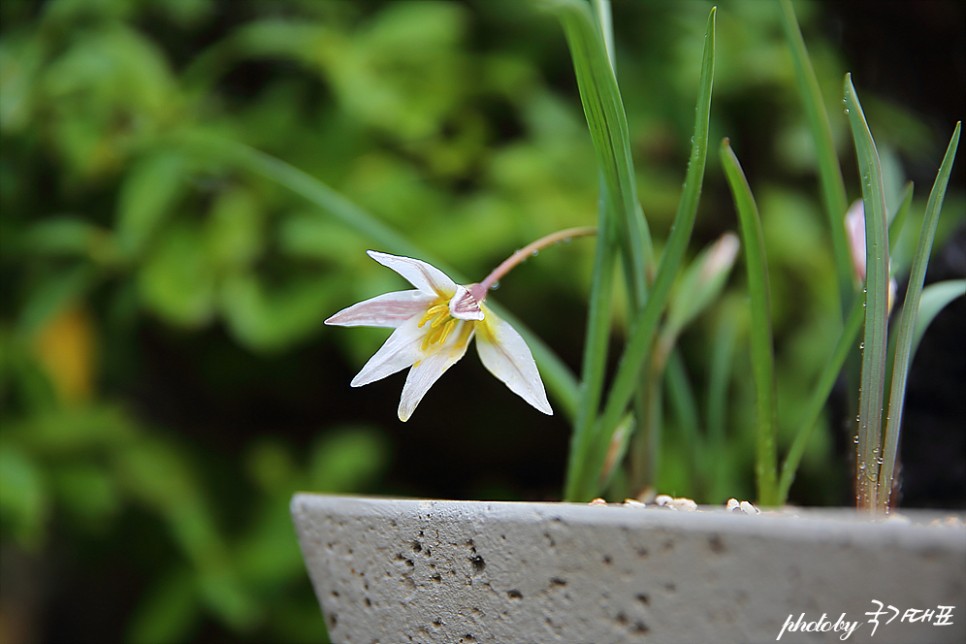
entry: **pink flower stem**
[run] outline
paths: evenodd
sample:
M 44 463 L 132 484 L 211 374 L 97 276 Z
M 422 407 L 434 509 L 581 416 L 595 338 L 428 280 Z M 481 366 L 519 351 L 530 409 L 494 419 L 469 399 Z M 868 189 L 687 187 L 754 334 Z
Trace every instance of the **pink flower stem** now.
M 471 294 L 481 303 L 489 290 L 501 279 L 514 268 L 531 256 L 535 255 L 539 251 L 555 244 L 575 238 L 594 235 L 597 231 L 595 227 L 578 227 L 561 230 L 543 237 L 518 250 L 505 260 L 480 282 L 469 289 Z

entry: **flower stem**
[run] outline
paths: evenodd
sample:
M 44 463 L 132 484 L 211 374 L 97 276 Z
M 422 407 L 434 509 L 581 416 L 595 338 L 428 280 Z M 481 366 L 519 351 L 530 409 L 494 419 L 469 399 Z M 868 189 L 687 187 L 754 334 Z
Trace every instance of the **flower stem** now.
M 482 301 L 489 289 L 514 268 L 528 258 L 543 249 L 560 242 L 567 241 L 576 237 L 583 237 L 596 234 L 597 230 L 595 227 L 575 227 L 556 232 L 543 237 L 518 250 L 505 260 L 479 283 L 470 288 L 470 292 L 477 300 Z

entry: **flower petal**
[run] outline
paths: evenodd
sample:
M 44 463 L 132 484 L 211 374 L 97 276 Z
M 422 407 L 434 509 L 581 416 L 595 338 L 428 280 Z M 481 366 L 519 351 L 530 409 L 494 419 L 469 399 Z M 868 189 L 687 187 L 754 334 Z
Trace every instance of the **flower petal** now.
M 455 318 L 465 320 L 482 320 L 484 316 L 480 305 L 476 298 L 465 287 L 457 285 L 455 294 L 451 299 L 449 303 L 450 314 Z
M 414 286 L 422 292 L 439 296 L 452 297 L 456 290 L 455 282 L 438 269 L 427 263 L 419 260 L 368 250 L 367 254 L 376 261 L 396 272 L 407 280 Z
M 854 272 L 859 282 L 865 281 L 866 271 L 866 247 L 865 224 L 864 205 L 862 200 L 857 200 L 850 207 L 845 216 L 845 226 L 849 242 L 850 252 L 852 259 Z
M 552 415 L 553 411 L 547 399 L 544 387 L 531 353 L 523 338 L 507 323 L 494 315 L 490 309 L 484 307 L 485 319 L 477 324 L 477 349 L 482 363 L 495 377 L 505 383 L 508 388 L 544 414 Z
M 344 309 L 325 320 L 325 324 L 340 326 L 364 326 L 397 328 L 410 318 L 424 312 L 436 298 L 419 290 L 410 290 L 388 293 L 360 302 Z
M 359 387 L 384 378 L 410 366 L 420 358 L 421 353 L 420 349 L 425 333 L 418 325 L 421 318 L 414 316 L 398 327 L 349 384 L 354 387 Z
M 401 421 L 407 421 L 419 403 L 431 387 L 445 372 L 465 355 L 469 342 L 473 335 L 474 325 L 461 321 L 444 345 L 414 364 L 408 374 L 402 393 L 398 410 L 398 416 Z

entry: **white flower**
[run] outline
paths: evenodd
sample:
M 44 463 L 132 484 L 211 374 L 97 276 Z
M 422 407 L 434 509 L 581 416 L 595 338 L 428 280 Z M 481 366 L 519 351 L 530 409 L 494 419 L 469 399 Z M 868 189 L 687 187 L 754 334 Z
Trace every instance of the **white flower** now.
M 387 293 L 353 305 L 335 314 L 325 321 L 327 325 L 388 327 L 396 329 L 351 382 L 352 387 L 363 386 L 410 367 L 399 404 L 398 415 L 401 421 L 407 421 L 423 397 L 440 376 L 463 357 L 471 340 L 475 335 L 478 354 L 485 367 L 515 393 L 544 414 L 553 414 L 531 352 L 523 339 L 510 325 L 496 316 L 483 304 L 487 290 L 479 285 L 459 286 L 437 268 L 418 260 L 368 250 L 369 256 L 407 279 L 417 289 Z

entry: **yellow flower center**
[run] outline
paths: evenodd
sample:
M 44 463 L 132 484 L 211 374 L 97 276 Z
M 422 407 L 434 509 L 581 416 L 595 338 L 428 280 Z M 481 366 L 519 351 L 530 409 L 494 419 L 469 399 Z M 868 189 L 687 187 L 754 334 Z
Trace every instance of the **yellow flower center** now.
M 438 303 L 428 309 L 418 324 L 419 329 L 429 323 L 429 329 L 423 339 L 421 347 L 423 351 L 428 350 L 432 345 L 437 344 L 442 345 L 455 328 L 457 323 L 457 319 L 452 317 L 450 313 L 448 301 L 444 301 Z

